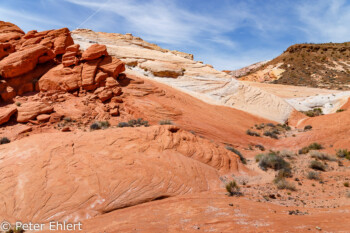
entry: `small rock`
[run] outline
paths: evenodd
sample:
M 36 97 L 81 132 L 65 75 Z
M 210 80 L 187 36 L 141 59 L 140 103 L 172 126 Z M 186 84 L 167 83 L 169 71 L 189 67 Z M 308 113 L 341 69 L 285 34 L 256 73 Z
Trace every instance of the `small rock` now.
M 63 130 L 60 131 L 64 132 L 68 132 L 71 131 L 70 127 L 67 126 L 61 129 Z

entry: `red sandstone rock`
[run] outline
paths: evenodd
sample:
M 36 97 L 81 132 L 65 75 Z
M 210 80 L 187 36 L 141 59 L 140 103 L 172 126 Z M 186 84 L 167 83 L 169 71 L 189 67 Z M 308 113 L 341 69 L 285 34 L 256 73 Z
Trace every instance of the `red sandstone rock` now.
M 83 89 L 87 90 L 91 90 L 96 89 L 95 80 L 95 78 L 97 70 L 98 65 L 101 60 L 99 59 L 96 60 L 88 61 L 83 64 L 82 75 L 82 85 Z
M 11 53 L 15 52 L 15 49 L 13 45 L 9 43 L 0 43 L 0 60 L 5 57 L 7 56 Z
M 71 45 L 66 48 L 66 52 L 74 52 L 78 53 L 79 51 L 80 45 L 78 44 L 74 44 L 72 45 Z
M 98 71 L 95 77 L 95 83 L 99 84 L 105 82 L 106 78 L 107 80 L 108 74 L 101 71 Z
M 17 108 L 18 112 L 17 118 L 17 122 L 28 122 L 28 121 L 33 119 L 37 116 L 41 114 L 50 113 L 53 111 L 53 107 L 41 102 L 28 102 L 21 104 L 21 106 Z
M 0 75 L 5 78 L 12 78 L 26 73 L 34 69 L 38 62 L 39 57 L 40 57 L 47 54 L 49 50 L 49 49 L 44 46 L 40 45 L 34 45 L 24 50 L 15 52 L 6 57 L 0 61 Z
M 3 98 L 3 101 L 7 102 L 12 100 L 16 95 L 16 92 L 13 87 L 9 86 L 7 86 L 1 93 L 1 95 L 0 93 L 2 100 Z
M 114 57 L 109 56 L 105 56 L 107 57 L 104 57 L 99 67 L 102 71 L 115 78 L 122 72 L 125 71 L 125 67 L 124 63 L 120 60 Z
M 119 109 L 117 108 L 113 109 L 110 111 L 110 112 L 112 116 L 119 116 Z
M 82 56 L 82 60 L 93 60 L 101 57 L 102 56 L 106 56 L 108 55 L 106 46 L 104 45 L 97 44 L 93 44 L 83 52 Z
M 10 117 L 17 112 L 17 108 L 15 106 L 12 106 L 8 107 L 1 107 L 0 110 L 0 125 L 5 123 L 9 121 Z
M 64 67 L 62 63 L 47 72 L 45 75 L 43 75 L 39 81 L 39 89 L 42 91 L 57 90 L 70 91 L 78 89 L 81 85 L 81 77 L 82 65 L 71 67 Z
M 0 43 L 7 42 L 12 40 L 16 40 L 21 38 L 24 34 L 24 32 L 17 26 L 13 24 L 8 22 L 0 21 Z
M 42 114 L 40 115 L 39 115 L 35 118 L 40 122 L 45 122 L 49 121 L 49 120 L 51 116 L 48 114 Z
M 112 90 L 108 89 L 105 88 L 105 87 L 101 87 L 97 89 L 96 89 L 94 93 L 97 94 L 98 98 L 103 102 L 104 102 L 112 98 L 113 97 L 113 93 Z

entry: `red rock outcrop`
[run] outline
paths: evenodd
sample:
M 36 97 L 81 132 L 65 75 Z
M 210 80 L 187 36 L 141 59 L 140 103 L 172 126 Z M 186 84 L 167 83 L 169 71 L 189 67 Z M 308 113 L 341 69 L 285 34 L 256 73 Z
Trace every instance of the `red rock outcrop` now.
M 36 66 L 40 57 L 48 54 L 49 49 L 43 45 L 37 44 L 23 50 L 15 52 L 6 57 L 0 61 L 0 75 L 4 78 L 12 78 L 26 73 L 33 70 Z
M 102 56 L 106 56 L 108 55 L 106 46 L 104 45 L 97 44 L 93 44 L 87 49 L 83 52 L 82 56 L 82 60 L 94 60 L 101 57 Z
M 0 125 L 5 123 L 9 121 L 10 117 L 17 112 L 17 108 L 15 106 L 12 106 L 8 107 L 4 107 L 0 108 Z
M 53 107 L 41 102 L 28 102 L 21 105 L 21 106 L 17 108 L 18 112 L 17 118 L 17 122 L 27 122 L 30 120 L 35 119 L 38 115 L 42 114 L 49 113 L 53 112 Z
M 24 32 L 17 26 L 13 24 L 8 22 L 0 21 L 0 43 L 8 42 L 13 40 L 17 40 L 21 38 L 24 34 Z
M 196 193 L 217 188 L 220 175 L 225 174 L 236 174 L 240 171 L 239 158 L 223 147 L 219 147 L 208 140 L 200 138 L 175 126 L 154 126 L 150 127 L 111 129 L 91 132 L 44 134 L 34 135 L 1 147 L 0 154 L 2 161 L 0 165 L 0 177 L 4 185 L 0 186 L 2 196 L 0 208 L 0 216 L 9 221 L 15 220 L 41 222 L 49 222 L 54 215 L 55 220 L 77 221 L 92 217 L 159 198 L 168 197 L 189 193 Z

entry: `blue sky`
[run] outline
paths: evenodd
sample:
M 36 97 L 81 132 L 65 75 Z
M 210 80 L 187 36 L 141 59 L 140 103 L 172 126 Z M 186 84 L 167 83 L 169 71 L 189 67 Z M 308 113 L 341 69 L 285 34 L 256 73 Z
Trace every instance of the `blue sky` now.
M 342 0 L 201 0 L 0 0 L 0 20 L 9 21 L 18 25 L 25 31 L 35 29 L 39 31 L 43 30 L 66 27 L 72 30 L 79 28 L 87 28 L 97 31 L 124 33 L 130 33 L 168 49 L 174 49 L 194 54 L 195 60 L 199 60 L 212 65 L 218 69 L 237 69 L 256 62 L 276 57 L 292 44 L 307 42 L 341 42 L 350 41 L 350 1 Z

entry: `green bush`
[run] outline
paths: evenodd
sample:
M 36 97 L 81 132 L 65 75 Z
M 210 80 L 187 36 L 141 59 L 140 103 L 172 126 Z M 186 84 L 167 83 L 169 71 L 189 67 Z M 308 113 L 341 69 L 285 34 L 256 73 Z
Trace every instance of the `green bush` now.
M 236 182 L 236 181 L 233 180 L 226 184 L 225 189 L 226 187 L 226 190 L 230 196 L 235 196 L 240 195 L 240 188 Z
M 311 157 L 319 160 L 335 161 L 337 160 L 337 159 L 327 154 L 317 151 L 313 151 L 315 150 L 311 151 L 310 152 Z
M 339 109 L 336 111 L 337 113 L 345 111 L 345 109 Z
M 294 184 L 289 182 L 283 178 L 275 178 L 274 181 L 275 184 L 278 189 L 288 189 L 286 190 L 296 191 L 296 188 Z
M 314 171 L 310 171 L 309 173 L 308 171 L 307 177 L 308 179 L 313 180 L 321 180 L 320 175 L 319 173 Z
M 129 122 L 122 122 L 118 123 L 118 125 L 117 126 L 122 128 L 125 127 L 138 127 L 143 126 L 147 127 L 149 126 L 148 121 L 145 121 L 141 118 L 136 119 L 138 120 L 133 119 L 128 121 Z
M 287 162 L 280 156 L 275 152 L 271 151 L 271 152 L 264 154 L 258 154 L 255 158 L 258 163 L 259 161 L 259 166 L 261 169 L 266 171 L 269 168 L 276 170 L 287 169 L 285 170 L 290 169 L 290 164 Z
M 266 131 L 262 134 L 265 136 L 272 137 L 270 138 L 278 139 L 277 133 L 278 135 L 279 133 L 279 132 L 278 130 L 276 134 L 276 131 Z
M 324 165 L 322 162 L 315 160 L 314 160 L 310 162 L 310 168 L 315 169 L 313 170 L 325 171 L 326 169 L 325 163 Z
M 350 160 L 350 151 L 349 151 L 346 149 L 339 149 L 338 151 L 337 149 L 336 156 L 340 158 L 345 158 L 349 160 Z
M 247 135 L 252 136 L 260 137 L 260 134 L 254 131 L 251 131 L 249 128 L 246 132 Z
M 304 127 L 304 131 L 307 131 L 312 129 L 312 126 L 311 125 L 307 125 Z
M 301 112 L 310 117 L 314 117 L 318 116 L 323 115 L 323 112 L 321 108 L 314 108 L 314 109 L 307 111 L 303 111 Z
M 90 130 L 94 130 L 105 129 L 109 127 L 110 125 L 111 124 L 107 121 L 97 121 L 90 125 Z
M 240 159 L 243 164 L 246 164 L 247 163 L 245 158 L 244 157 L 241 152 L 234 148 L 230 146 L 226 146 L 226 149 L 234 153 L 239 156 Z
M 12 142 L 6 137 L 2 137 L 0 140 L 0 146 L 2 144 L 6 144 Z
M 173 122 L 170 120 L 162 120 L 158 122 L 160 123 L 158 124 L 163 125 L 173 125 Z
M 317 150 L 324 149 L 324 148 L 321 144 L 317 143 L 314 143 L 310 144 L 310 145 L 299 150 L 299 154 L 306 154 L 310 152 L 312 150 Z

